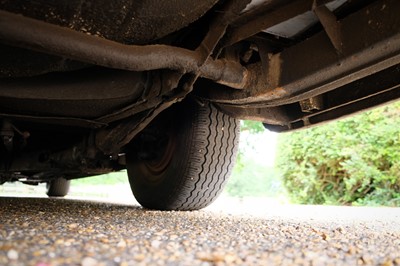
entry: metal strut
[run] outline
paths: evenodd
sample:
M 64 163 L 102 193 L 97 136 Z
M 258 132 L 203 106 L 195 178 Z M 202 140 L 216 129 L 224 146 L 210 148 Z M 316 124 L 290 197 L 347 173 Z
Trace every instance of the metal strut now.
M 177 47 L 162 45 L 126 45 L 95 36 L 92 36 L 63 27 L 51 24 L 5 11 L 0 11 L 0 42 L 10 45 L 35 51 L 67 58 L 91 64 L 117 69 L 121 69 L 135 71 L 144 71 L 160 69 L 171 69 L 180 71 L 186 73 L 197 73 L 201 76 L 223 84 L 228 84 L 233 88 L 241 89 L 246 82 L 247 70 L 238 63 L 224 60 L 215 60 L 208 58 L 204 63 L 204 55 L 199 51 L 194 51 Z
M 328 9 L 325 5 L 318 5 L 317 0 L 314 0 L 313 6 L 313 10 L 316 16 L 317 16 L 332 44 L 339 54 L 342 54 L 343 52 L 342 48 L 343 44 L 341 31 L 340 24 L 333 12 Z

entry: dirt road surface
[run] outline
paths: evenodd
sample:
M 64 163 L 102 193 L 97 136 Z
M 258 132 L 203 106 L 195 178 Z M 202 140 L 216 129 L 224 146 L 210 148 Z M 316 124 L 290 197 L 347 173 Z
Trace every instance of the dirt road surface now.
M 60 265 L 81 265 L 85 266 L 104 265 L 318 265 L 400 265 L 400 210 L 396 208 L 366 208 L 344 207 L 301 206 L 270 204 L 266 201 L 232 202 L 221 200 L 211 207 L 202 211 L 186 212 L 165 212 L 145 210 L 135 204 L 113 203 L 72 199 L 53 199 L 29 197 L 21 198 L 2 196 L 0 200 L 0 265 L 32 265 L 37 266 Z

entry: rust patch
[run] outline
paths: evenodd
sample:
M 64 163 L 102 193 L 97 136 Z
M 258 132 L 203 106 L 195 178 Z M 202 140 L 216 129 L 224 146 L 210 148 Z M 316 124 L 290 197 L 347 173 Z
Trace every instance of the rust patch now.
M 287 96 L 288 96 L 288 94 L 287 90 L 283 87 L 278 87 L 272 90 L 267 92 L 260 95 L 258 96 L 262 97 L 263 100 L 271 100 L 283 98 Z
M 281 54 L 274 54 L 276 55 L 269 54 L 269 65 L 267 71 L 267 87 L 274 88 L 275 88 L 279 87 L 282 69 L 281 70 L 282 61 L 280 55 Z

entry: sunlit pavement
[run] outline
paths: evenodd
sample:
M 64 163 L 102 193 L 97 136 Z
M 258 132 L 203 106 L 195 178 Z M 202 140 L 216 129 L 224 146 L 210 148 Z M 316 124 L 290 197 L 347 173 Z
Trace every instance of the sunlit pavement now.
M 271 198 L 235 198 L 229 197 L 223 194 L 212 204 L 203 210 L 211 212 L 239 216 L 250 216 L 268 218 L 283 218 L 296 221 L 331 221 L 347 223 L 355 221 L 358 223 L 362 222 L 367 223 L 374 223 L 378 220 L 380 226 L 392 228 L 396 230 L 400 230 L 400 208 L 378 207 L 361 207 L 339 206 L 299 205 L 289 204 L 287 199 Z M 94 187 L 89 187 L 81 186 L 77 187 L 71 186 L 71 190 L 66 199 L 73 199 L 113 203 L 117 204 L 132 205 L 139 205 L 134 198 L 130 189 L 129 184 L 123 185 L 106 186 L 98 185 Z M 45 186 L 41 185 L 33 187 L 20 184 L 7 184 L 0 187 L 0 196 L 27 197 L 46 197 L 45 190 Z
M 162 212 L 142 209 L 134 200 L 128 185 L 120 186 L 72 186 L 71 193 L 64 199 L 47 199 L 44 186 L 33 187 L 10 185 L 0 187 L 0 203 L 2 211 L 8 215 L 0 216 L 0 265 L 31 265 L 35 266 L 80 265 L 84 266 L 103 265 L 236 265 L 400 265 L 400 208 L 385 208 L 291 205 L 281 199 L 251 198 L 240 199 L 223 196 L 205 210 L 190 212 Z

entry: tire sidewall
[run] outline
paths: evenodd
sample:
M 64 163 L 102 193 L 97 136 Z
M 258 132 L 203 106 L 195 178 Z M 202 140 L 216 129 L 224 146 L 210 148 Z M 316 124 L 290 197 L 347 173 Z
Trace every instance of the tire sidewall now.
M 141 161 L 136 160 L 127 168 L 132 191 L 137 201 L 145 207 L 159 209 L 161 201 L 164 208 L 170 208 L 172 202 L 176 200 L 175 195 L 188 180 L 182 180 L 181 176 L 185 176 L 187 167 L 190 162 L 190 150 L 192 145 L 196 115 L 198 107 L 189 107 L 184 103 L 170 110 L 168 115 L 171 120 L 175 142 L 174 152 L 170 162 L 165 172 L 160 175 L 158 182 L 148 182 L 146 174 L 143 170 Z M 127 160 L 130 161 L 129 154 L 127 154 Z M 177 151 L 181 152 L 178 155 Z

